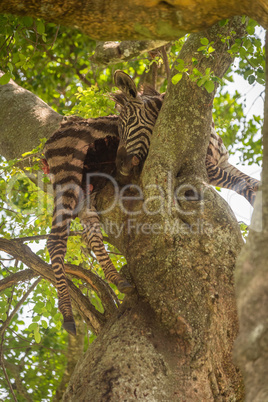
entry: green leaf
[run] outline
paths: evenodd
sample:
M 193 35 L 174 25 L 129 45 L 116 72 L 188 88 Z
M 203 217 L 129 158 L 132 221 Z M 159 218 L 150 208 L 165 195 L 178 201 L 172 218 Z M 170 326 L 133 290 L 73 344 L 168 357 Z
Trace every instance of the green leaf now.
M 255 28 L 252 26 L 247 26 L 247 28 L 246 29 L 249 34 L 252 35 L 255 33 Z
M 43 22 L 42 21 L 38 21 L 37 24 L 36 28 L 38 33 L 41 35 L 43 35 L 45 32 L 45 26 Z
M 13 65 L 9 62 L 8 61 L 7 65 L 11 73 L 12 73 L 13 69 Z
M 244 57 L 248 56 L 246 49 L 243 47 L 241 47 L 239 51 L 241 57 Z
M 22 18 L 22 20 L 25 26 L 28 27 L 32 26 L 33 22 L 33 18 L 28 16 L 26 16 Z
M 55 322 L 60 321 L 62 317 L 62 316 L 60 312 L 58 312 L 54 315 L 53 319 Z
M 207 49 L 207 46 L 202 46 L 198 48 L 197 51 L 202 51 Z
M 44 311 L 43 314 L 43 315 L 45 318 L 49 318 L 51 315 L 48 311 Z
M 213 81 L 207 81 L 204 85 L 204 86 L 206 89 L 208 93 L 210 93 L 214 91 L 215 86 Z
M 208 45 L 209 44 L 209 40 L 208 39 L 204 37 L 203 39 L 202 37 L 200 41 L 202 45 Z
M 180 59 L 177 59 L 177 64 L 175 68 L 180 71 L 181 70 L 183 69 L 185 64 L 184 60 Z
M 250 69 L 246 70 L 244 74 L 244 78 L 246 78 L 254 72 L 254 70 L 253 69 Z
M 42 323 L 43 328 L 47 329 L 48 328 L 48 324 L 47 321 L 43 320 L 41 320 L 41 325 Z
M 1 77 L 0 78 L 0 85 L 4 85 L 8 84 L 8 81 L 9 83 L 11 77 L 10 74 L 11 73 L 6 73 Z
M 225 26 L 228 22 L 230 20 L 226 19 L 224 19 L 220 21 L 219 24 L 221 27 Z
M 2 313 L 1 316 L 2 321 L 5 322 L 7 318 L 7 314 L 6 313 Z
M 261 119 L 262 121 L 261 116 L 259 116 L 253 115 L 253 119 L 258 123 L 261 123 Z
M 202 76 L 202 74 L 197 68 L 193 68 L 193 74 L 197 75 L 198 76 Z
M 255 76 L 254 75 L 250 75 L 248 78 L 248 81 L 251 86 L 255 81 Z
M 33 322 L 35 323 L 31 323 L 28 328 L 29 331 L 34 331 L 39 327 L 37 323 Z
M 60 330 L 62 325 L 61 321 L 59 321 L 56 323 L 56 327 L 59 331 Z
M 215 50 L 211 45 L 208 49 L 208 52 L 209 54 L 215 51 Z
M 182 73 L 179 73 L 175 75 L 172 77 L 172 82 L 175 86 L 182 78 Z
M 39 332 L 39 327 L 34 331 L 34 335 L 35 341 L 36 343 L 40 343 L 41 339 L 41 336 Z
M 197 81 L 197 85 L 200 87 L 206 82 L 206 78 L 204 77 L 202 78 Z

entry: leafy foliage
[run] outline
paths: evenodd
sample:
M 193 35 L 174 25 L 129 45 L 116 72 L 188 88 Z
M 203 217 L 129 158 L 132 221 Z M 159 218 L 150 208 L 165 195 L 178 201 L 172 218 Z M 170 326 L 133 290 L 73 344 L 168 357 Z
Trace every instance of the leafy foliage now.
M 0 84 L 5 85 L 11 77 L 20 85 L 36 94 L 60 113 L 79 115 L 86 118 L 115 113 L 114 104 L 106 94 L 112 89 L 113 72 L 117 69 L 121 69 L 133 76 L 137 84 L 142 79 L 152 64 L 162 65 L 160 56 L 143 55 L 127 63 L 120 63 L 104 69 L 91 63 L 91 59 L 96 43 L 78 31 L 26 17 L 21 18 L 3 14 L 0 18 L 0 52 L 1 68 L 5 73 L 0 79 Z M 8 375 L 15 391 L 18 401 L 25 401 L 28 394 L 35 401 L 47 401 L 52 399 L 64 373 L 66 363 L 67 335 L 61 329 L 61 318 L 58 312 L 56 292 L 53 286 L 43 279 L 38 284 L 14 316 L 0 341 Z M 255 115 L 248 120 L 245 115 L 245 107 L 240 93 L 236 91 L 232 96 L 226 90 L 226 83 L 232 80 L 234 72 L 242 76 L 252 85 L 263 84 L 264 74 L 264 58 L 262 42 L 254 33 L 256 28 L 255 21 L 249 21 L 247 37 L 230 45 L 232 33 L 218 39 L 225 42 L 232 57 L 239 57 L 238 66 L 227 72 L 223 80 L 219 80 L 209 68 L 202 74 L 193 54 L 191 62 L 192 71 L 189 78 L 210 93 L 219 85 L 219 90 L 214 103 L 214 118 L 217 129 L 231 152 L 240 150 L 242 162 L 261 164 L 260 128 L 262 124 L 262 117 Z M 29 238 L 26 242 L 40 258 L 49 263 L 49 257 L 45 245 L 45 241 L 50 229 L 53 203 L 49 181 L 40 170 L 40 158 L 45 138 L 35 149 L 26 154 L 19 160 L 6 161 L 0 157 L 0 203 L 1 213 L 0 236 L 6 239 Z M 72 222 L 71 230 L 75 235 L 69 237 L 66 262 L 89 268 L 103 278 L 100 266 L 81 241 L 81 226 L 78 220 Z M 33 278 L 5 289 L 0 296 L 0 324 L 4 324 L 20 300 L 34 282 Z M 176 60 L 178 73 L 172 78 L 173 84 L 177 84 L 184 74 L 189 74 L 190 66 L 177 57 L 186 37 L 173 43 L 169 55 L 170 64 Z M 0 262 L 2 266 L 0 280 L 27 269 L 21 262 L 5 254 L 1 254 Z M 80 280 L 74 279 L 74 283 L 99 311 L 103 313 L 103 306 L 100 299 L 92 289 Z M 199 51 L 207 58 L 214 57 L 213 43 L 204 36 L 201 40 Z M 124 258 L 108 243 L 106 247 L 114 264 L 120 268 L 125 262 Z M 7 401 L 11 400 L 5 377 L 1 376 L 0 387 L 3 391 L 1 397 Z M 161 91 L 166 91 L 167 79 L 161 75 L 157 85 Z M 89 330 L 85 334 L 85 346 L 94 339 L 94 335 Z M 26 160 L 28 167 L 21 169 L 21 162 Z M 123 298 L 114 287 L 119 299 Z

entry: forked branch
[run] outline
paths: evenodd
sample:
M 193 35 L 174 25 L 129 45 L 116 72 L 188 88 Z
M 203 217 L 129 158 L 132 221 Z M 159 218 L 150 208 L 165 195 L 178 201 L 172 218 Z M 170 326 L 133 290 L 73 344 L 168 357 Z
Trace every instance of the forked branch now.
M 89 271 L 81 267 L 70 264 L 66 264 L 66 272 L 85 281 L 98 295 L 102 302 L 105 313 L 103 314 L 96 310 L 87 297 L 83 295 L 81 291 L 69 280 L 70 292 L 71 296 L 75 303 L 77 308 L 81 313 L 94 332 L 98 333 L 108 317 L 115 313 L 116 309 L 115 301 L 118 301 L 116 296 L 112 290 L 104 281 L 91 271 Z M 0 250 L 6 252 L 22 262 L 30 268 L 30 269 L 10 275 L 10 276 L 0 281 L 0 289 L 2 290 L 23 280 L 30 279 L 35 276 L 39 275 L 54 284 L 55 280 L 50 265 L 46 263 L 38 256 L 26 245 L 19 241 L 15 240 L 0 239 Z

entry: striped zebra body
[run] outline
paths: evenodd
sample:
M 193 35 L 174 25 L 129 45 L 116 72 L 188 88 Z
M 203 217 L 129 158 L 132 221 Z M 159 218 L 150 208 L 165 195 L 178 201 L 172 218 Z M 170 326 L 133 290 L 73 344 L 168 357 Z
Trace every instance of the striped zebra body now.
M 64 266 L 64 259 L 66 252 L 67 240 L 69 231 L 70 221 L 80 213 L 82 214 L 81 218 L 84 228 L 83 236 L 95 254 L 103 270 L 107 280 L 117 285 L 119 290 L 126 293 L 132 290 L 132 286 L 122 278 L 113 265 L 104 246 L 98 218 L 94 205 L 90 205 L 91 216 L 85 216 L 83 207 L 85 199 L 86 185 L 86 173 L 97 171 L 114 173 L 115 167 L 115 160 L 118 144 L 118 116 L 108 116 L 100 118 L 88 120 L 77 118 L 64 122 L 45 144 L 44 153 L 49 167 L 54 194 L 54 206 L 52 226 L 47 245 L 55 277 L 59 303 L 59 309 L 63 316 L 64 322 L 63 326 L 70 334 L 76 334 L 75 326 Z M 96 177 L 93 181 L 93 191 L 97 190 L 103 178 Z M 102 186 L 106 183 L 105 179 Z
M 115 175 L 115 164 L 117 172 L 126 177 L 130 176 L 133 169 L 141 170 L 149 151 L 150 141 L 154 126 L 163 102 L 164 95 L 147 86 L 142 92 L 138 94 L 135 84 L 127 74 L 117 70 L 115 74 L 115 83 L 122 92 L 112 95 L 120 111 L 120 116 L 108 116 L 95 119 L 83 119 L 75 117 L 64 122 L 45 144 L 44 152 L 50 171 L 54 194 L 54 208 L 51 232 L 47 244 L 56 281 L 59 303 L 59 309 L 63 316 L 64 322 L 63 326 L 70 334 L 75 334 L 75 325 L 64 267 L 64 259 L 66 252 L 67 241 L 71 219 L 79 215 L 83 226 L 83 237 L 96 256 L 104 272 L 106 279 L 116 285 L 121 292 L 126 293 L 132 292 L 133 288 L 116 270 L 110 259 L 104 246 L 97 212 L 93 202 L 84 207 L 85 195 L 88 191 L 87 182 L 87 173 L 94 172 L 102 172 Z M 210 184 L 235 190 L 253 204 L 259 182 L 242 173 L 228 162 L 228 153 L 215 129 L 211 126 L 211 134 L 206 161 L 206 165 Z M 92 179 L 93 191 L 96 192 L 107 183 L 103 177 L 96 177 Z M 112 164 L 105 170 L 108 162 Z
M 228 162 L 229 154 L 221 139 L 212 124 L 211 129 L 211 134 L 206 159 L 206 167 L 210 184 L 216 186 L 233 190 L 245 197 L 253 206 L 259 185 L 259 181 L 245 174 Z
M 156 91 L 150 88 L 145 88 L 142 92 L 138 92 L 134 82 L 126 73 L 119 70 L 115 72 L 115 84 L 122 92 L 113 95 L 114 100 L 118 103 L 120 111 L 119 122 L 119 131 L 120 141 L 117 154 L 116 163 L 118 171 L 124 176 L 130 176 L 133 170 L 138 166 L 142 167 L 149 151 L 150 141 L 154 126 L 164 98 L 164 94 L 160 94 Z M 208 175 L 208 183 L 216 186 L 231 189 L 242 195 L 253 205 L 258 187 L 259 181 L 248 176 L 240 171 L 228 162 L 229 154 L 222 141 L 212 125 L 211 128 L 211 134 L 206 159 L 206 167 Z

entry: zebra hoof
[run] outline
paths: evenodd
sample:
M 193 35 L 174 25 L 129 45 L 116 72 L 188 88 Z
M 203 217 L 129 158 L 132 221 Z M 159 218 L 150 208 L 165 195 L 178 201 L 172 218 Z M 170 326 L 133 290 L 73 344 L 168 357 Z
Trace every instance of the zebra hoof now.
M 130 294 L 134 292 L 134 286 L 130 284 L 126 281 L 124 281 L 120 283 L 117 286 L 118 290 L 122 293 L 126 294 Z
M 74 336 L 76 335 L 76 326 L 74 321 L 70 321 L 72 322 L 64 322 L 63 324 L 63 328 L 70 334 Z

